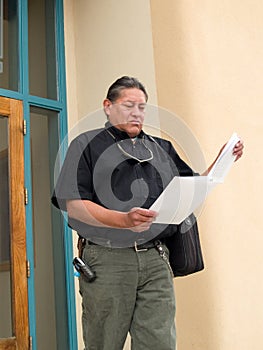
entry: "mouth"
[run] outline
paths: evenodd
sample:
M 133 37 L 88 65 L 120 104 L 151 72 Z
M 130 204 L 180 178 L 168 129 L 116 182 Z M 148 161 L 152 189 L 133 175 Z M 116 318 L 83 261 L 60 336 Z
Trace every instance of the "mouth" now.
M 132 120 L 128 122 L 133 125 L 138 125 L 138 126 L 142 124 L 137 120 Z

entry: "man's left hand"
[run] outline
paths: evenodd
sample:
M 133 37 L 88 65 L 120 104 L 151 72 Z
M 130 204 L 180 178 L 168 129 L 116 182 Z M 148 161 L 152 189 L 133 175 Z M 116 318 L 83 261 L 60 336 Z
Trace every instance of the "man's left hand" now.
M 244 145 L 242 140 L 240 140 L 235 146 L 233 150 L 233 155 L 235 155 L 236 156 L 235 161 L 236 161 L 243 155 L 243 151 Z

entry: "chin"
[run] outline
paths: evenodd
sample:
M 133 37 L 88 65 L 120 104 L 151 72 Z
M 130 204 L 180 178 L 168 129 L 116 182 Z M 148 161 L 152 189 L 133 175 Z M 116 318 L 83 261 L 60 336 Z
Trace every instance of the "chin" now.
M 131 127 L 127 128 L 127 131 L 126 131 L 130 137 L 135 137 L 141 132 L 142 126 L 140 125 L 132 125 Z

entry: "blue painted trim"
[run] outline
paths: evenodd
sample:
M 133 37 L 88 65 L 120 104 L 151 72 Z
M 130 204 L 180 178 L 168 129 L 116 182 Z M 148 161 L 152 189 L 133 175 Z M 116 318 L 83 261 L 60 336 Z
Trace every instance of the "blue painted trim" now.
M 23 95 L 21 93 L 9 90 L 8 90 L 1 88 L 0 89 L 0 96 L 1 96 L 5 97 L 19 100 L 23 100 Z
M 19 92 L 8 90 L 1 88 L 0 89 L 0 96 L 1 96 L 18 100 L 22 100 L 28 103 L 32 106 L 34 106 L 47 109 L 54 110 L 58 112 L 65 110 L 65 101 L 64 103 L 57 101 L 40 97 L 31 95 L 23 94 Z M 67 121 L 65 124 L 65 130 L 67 130 Z
M 37 349 L 36 348 L 36 313 L 35 290 L 34 257 L 34 244 L 33 231 L 32 220 L 33 214 L 32 205 L 32 201 L 30 200 L 26 207 L 26 220 L 27 242 L 27 259 L 30 263 L 31 269 L 31 273 L 28 279 L 29 318 L 30 335 L 32 338 L 32 346 L 33 350 Z M 25 185 L 28 191 L 29 198 L 32 198 L 32 185 L 31 171 L 28 170 L 31 169 L 31 165 L 30 148 L 31 148 L 30 141 L 30 107 L 28 103 L 24 101 L 24 118 L 27 122 L 27 129 L 28 131 L 24 138 L 25 158 L 24 162 L 25 166 Z
M 64 44 L 65 40 L 64 35 L 64 17 L 63 0 L 57 0 L 56 5 L 56 13 L 57 43 L 57 59 L 60 64 L 58 64 L 58 80 L 59 92 L 58 90 L 59 101 L 64 105 L 63 111 L 60 115 L 60 141 L 61 143 L 66 136 L 68 131 L 67 118 L 66 84 L 65 59 L 65 49 Z M 68 322 L 68 326 L 70 349 L 74 350 L 78 348 L 77 334 L 76 315 L 75 292 L 74 277 L 72 264 L 73 256 L 73 250 L 72 231 L 68 227 L 64 220 L 65 264 L 67 293 Z
M 19 92 L 8 90 L 1 88 L 0 89 L 0 96 L 1 96 L 18 100 L 22 100 L 28 103 L 32 106 L 34 106 L 47 109 L 54 110 L 58 112 L 65 110 L 65 103 L 36 96 L 31 95 L 23 94 Z M 66 121 L 65 129 L 67 130 L 67 123 Z
M 43 108 L 54 110 L 59 112 L 65 108 L 64 104 L 58 101 L 40 97 L 31 95 L 28 98 L 28 103 L 29 101 L 30 105 L 38 107 Z
M 27 126 L 28 132 L 24 139 L 25 173 L 25 186 L 27 187 L 29 198 L 32 198 L 32 189 L 31 185 L 32 181 L 31 175 L 30 138 L 30 106 L 34 106 L 59 112 L 59 122 L 60 144 L 67 135 L 68 128 L 67 121 L 66 88 L 65 58 L 64 39 L 64 21 L 63 0 L 56 0 L 55 16 L 57 60 L 57 73 L 58 101 L 31 95 L 29 91 L 29 68 L 28 45 L 28 0 L 18 0 L 18 6 L 19 46 L 18 50 L 19 54 L 19 78 L 18 91 L 13 91 L 0 88 L 0 96 L 11 98 L 23 101 L 23 106 L 24 118 L 27 122 Z M 75 289 L 72 263 L 73 257 L 73 251 L 72 232 L 64 222 L 64 246 L 67 300 L 67 309 L 69 344 L 69 349 L 74 350 L 78 349 L 77 342 L 76 310 L 75 297 Z M 32 336 L 33 346 L 33 350 L 37 350 L 36 337 L 36 323 L 35 319 L 36 315 L 34 279 L 34 255 L 33 236 L 32 219 L 33 215 L 32 208 L 32 201 L 30 201 L 26 208 L 27 249 L 27 258 L 31 265 L 31 274 L 28 280 L 29 318 L 30 336 Z M 66 154 L 66 146 L 63 153 Z

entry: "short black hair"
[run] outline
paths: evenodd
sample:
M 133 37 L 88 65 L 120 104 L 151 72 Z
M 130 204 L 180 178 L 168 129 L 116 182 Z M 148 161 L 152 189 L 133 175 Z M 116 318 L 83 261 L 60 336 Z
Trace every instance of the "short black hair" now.
M 122 90 L 132 88 L 136 88 L 142 91 L 146 98 L 146 102 L 148 99 L 148 95 L 144 86 L 137 78 L 127 76 L 123 76 L 115 81 L 109 88 L 107 94 L 106 98 L 112 102 L 115 102 L 119 97 Z

